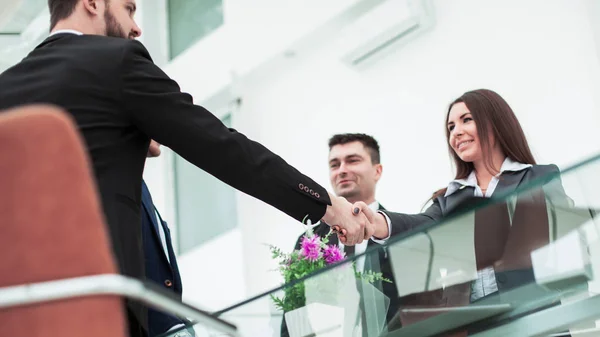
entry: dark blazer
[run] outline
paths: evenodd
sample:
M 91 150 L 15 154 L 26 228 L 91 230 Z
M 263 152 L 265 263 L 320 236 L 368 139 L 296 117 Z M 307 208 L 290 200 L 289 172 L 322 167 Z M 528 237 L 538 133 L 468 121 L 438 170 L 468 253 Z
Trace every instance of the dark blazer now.
M 390 299 L 389 307 L 386 316 L 388 323 L 398 311 L 399 299 L 391 264 L 385 249 L 379 249 L 378 251 L 365 256 L 365 270 L 371 270 L 374 272 L 381 272 L 385 278 L 391 279 L 392 283 L 384 282 L 377 282 L 374 286 Z M 321 223 L 313 229 L 314 234 L 323 237 L 329 233 L 331 227 L 325 223 Z M 335 234 L 329 235 L 329 245 L 333 245 L 337 246 L 339 242 L 338 236 Z M 297 250 L 301 248 L 301 240 L 304 234 L 304 233 L 297 238 L 294 249 Z M 378 247 L 382 247 L 381 245 L 369 239 L 367 246 L 367 249 L 377 246 Z M 287 329 L 285 325 L 285 320 L 282 321 L 282 336 L 288 336 Z M 378 209 L 382 211 L 386 209 L 380 205 Z
M 545 196 L 556 205 L 565 205 L 569 202 L 560 179 L 560 171 L 556 165 L 535 165 L 531 167 L 517 172 L 507 171 L 501 174 L 499 182 L 491 198 L 498 198 L 514 191 L 518 188 L 534 182 L 545 182 L 548 184 L 544 188 Z M 392 236 L 401 233 L 414 229 L 422 225 L 432 223 L 440 220 L 459 208 L 469 199 L 473 197 L 475 190 L 471 187 L 467 187 L 459 190 L 447 197 L 441 195 L 434 199 L 432 205 L 427 208 L 424 213 L 416 214 L 407 214 L 385 211 L 391 220 Z
M 103 36 L 60 33 L 49 37 L 19 63 L 0 74 L 0 110 L 33 103 L 49 103 L 64 108 L 76 122 L 87 147 L 119 268 L 123 274 L 138 278 L 145 278 L 140 213 L 141 206 L 142 174 L 150 139 L 165 145 L 195 165 L 235 188 L 259 199 L 300 221 L 306 216 L 314 223 L 321 219 L 330 201 L 325 189 L 301 173 L 259 143 L 250 140 L 240 133 L 223 125 L 220 120 L 207 110 L 194 104 L 191 96 L 181 92 L 179 86 L 154 64 L 146 48 L 139 41 Z M 147 321 L 145 311 L 141 305 L 131 304 L 130 308 L 142 325 Z
M 569 206 L 571 201 L 565 192 L 560 179 L 560 171 L 556 165 L 535 165 L 529 168 L 515 172 L 508 171 L 501 174 L 499 182 L 491 199 L 499 199 L 517 189 L 534 184 L 538 186 L 544 184 L 542 188 L 538 188 L 519 194 L 513 216 L 513 227 L 503 231 L 494 227 L 509 224 L 506 203 L 497 203 L 478 210 L 475 214 L 475 249 L 478 266 L 488 266 L 498 258 L 507 261 L 506 270 L 496 271 L 498 290 L 493 296 L 534 281 L 533 270 L 520 260 L 530 255 L 525 251 L 530 241 L 540 245 L 541 239 L 547 242 L 549 222 L 547 215 L 547 207 L 562 206 Z M 464 187 L 447 197 L 441 196 L 434 199 L 432 204 L 424 213 L 411 215 L 384 211 L 391 219 L 393 235 L 416 229 L 420 226 L 438 221 L 467 205 L 474 195 L 474 187 Z M 400 299 L 400 306 L 444 306 L 465 305 L 469 303 L 470 283 L 448 287 L 444 290 L 438 290 L 408 295 Z M 426 318 L 422 317 L 403 317 L 403 323 Z M 509 231 L 524 230 L 523 235 L 515 235 Z M 509 246 L 516 249 L 505 249 Z
M 145 259 L 145 270 L 147 280 L 155 283 L 167 291 L 172 292 L 175 296 L 181 300 L 182 292 L 182 284 L 175 253 L 173 249 L 170 231 L 166 223 L 159 214 L 154 205 L 149 191 L 144 181 L 142 181 L 142 230 Z M 167 331 L 172 327 L 178 324 L 184 324 L 184 321 L 178 318 L 153 309 L 148 309 L 148 328 L 149 336 L 156 336 Z M 164 230 L 167 252 L 165 252 L 162 243 L 159 232 L 159 225 Z M 165 254 L 169 255 L 168 261 Z

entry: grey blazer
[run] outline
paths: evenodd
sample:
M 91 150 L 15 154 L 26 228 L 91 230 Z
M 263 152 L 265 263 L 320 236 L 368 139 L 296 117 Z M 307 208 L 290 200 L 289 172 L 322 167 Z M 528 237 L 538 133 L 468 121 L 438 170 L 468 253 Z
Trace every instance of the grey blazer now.
M 560 171 L 556 165 L 536 165 L 517 172 L 507 171 L 503 173 L 491 199 L 500 199 L 520 188 L 528 190 L 514 198 L 517 206 L 513 212 L 507 212 L 507 203 L 499 202 L 476 211 L 475 216 L 475 248 L 478 270 L 500 262 L 504 268 L 498 270 L 496 275 L 499 293 L 532 282 L 534 279 L 529 252 L 544 245 L 557 236 L 552 215 L 556 207 L 569 207 L 572 202 L 565 192 L 560 179 Z M 447 197 L 441 196 L 437 197 L 424 213 L 418 214 L 406 214 L 384 211 L 391 219 L 392 235 L 397 235 L 440 220 L 465 206 L 468 201 L 474 199 L 474 187 L 464 187 Z M 530 183 L 542 188 L 527 189 Z M 511 214 L 513 218 L 511 226 L 507 228 Z
M 556 165 L 535 165 L 531 167 L 517 172 L 507 171 L 501 174 L 499 183 L 491 198 L 499 198 L 514 191 L 519 188 L 535 182 L 545 183 L 543 189 L 546 199 L 554 205 L 569 205 L 570 202 L 564 191 L 560 178 L 560 171 Z M 391 223 L 392 236 L 408 231 L 423 225 L 439 221 L 457 209 L 466 201 L 473 198 L 474 194 L 474 190 L 471 186 L 459 190 L 447 197 L 441 196 L 437 197 L 429 207 L 423 213 L 417 214 L 406 214 L 383 211 L 390 217 Z

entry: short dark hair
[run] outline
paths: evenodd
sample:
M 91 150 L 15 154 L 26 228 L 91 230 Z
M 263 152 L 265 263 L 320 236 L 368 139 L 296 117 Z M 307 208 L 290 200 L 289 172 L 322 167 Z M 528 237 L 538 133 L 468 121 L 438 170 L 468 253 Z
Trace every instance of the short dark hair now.
M 375 164 L 379 164 L 381 160 L 380 159 L 380 151 L 378 143 L 373 137 L 366 134 L 360 133 L 346 133 L 344 134 L 337 134 L 331 137 L 329 141 L 329 149 L 331 150 L 333 146 L 337 145 L 341 145 L 357 141 L 363 144 L 365 148 L 370 155 L 372 163 Z
M 73 13 L 79 0 L 48 0 L 48 4 L 50 15 L 50 31 L 54 28 L 59 21 L 67 18 Z

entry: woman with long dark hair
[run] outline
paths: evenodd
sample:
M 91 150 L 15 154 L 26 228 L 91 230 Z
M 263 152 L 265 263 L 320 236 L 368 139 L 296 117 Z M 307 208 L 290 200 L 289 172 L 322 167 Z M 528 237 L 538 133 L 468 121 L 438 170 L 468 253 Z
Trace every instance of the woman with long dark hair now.
M 563 204 L 567 199 L 560 181 L 558 167 L 554 165 L 537 165 L 520 124 L 511 108 L 501 96 L 491 90 L 481 89 L 465 93 L 450 104 L 446 117 L 445 123 L 448 148 L 456 168 L 456 178 L 446 187 L 434 193 L 431 205 L 421 214 L 409 214 L 383 212 L 387 217 L 370 214 L 376 226 L 388 226 L 387 219 L 392 236 L 412 229 L 422 225 L 440 220 L 455 210 L 466 201 L 475 197 L 488 197 L 504 195 L 532 181 L 552 182 L 543 188 L 542 196 L 537 199 L 546 211 L 545 200 L 552 197 L 555 203 Z M 511 221 L 520 223 L 531 222 L 531 213 L 525 204 L 518 213 L 515 209 L 498 213 L 479 220 L 475 219 L 475 249 L 477 257 L 478 279 L 473 282 L 469 301 L 472 302 L 504 289 L 509 289 L 534 280 L 529 261 L 519 261 L 519 259 L 529 259 L 529 254 L 524 250 L 517 250 L 510 256 L 505 254 L 506 244 L 510 244 Z M 494 266 L 498 264 L 500 257 L 507 257 L 519 270 L 497 281 Z M 539 245 L 548 242 L 548 222 L 546 217 L 538 222 L 540 226 L 535 229 L 537 237 L 529 238 Z M 516 242 L 517 246 L 528 247 L 533 242 Z M 368 212 L 368 208 L 358 204 L 363 211 Z

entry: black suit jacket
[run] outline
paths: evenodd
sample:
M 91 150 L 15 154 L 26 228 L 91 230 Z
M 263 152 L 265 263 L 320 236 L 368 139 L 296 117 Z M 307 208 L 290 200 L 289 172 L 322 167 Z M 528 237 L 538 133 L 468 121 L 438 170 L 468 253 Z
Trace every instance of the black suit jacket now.
M 148 52 L 139 41 L 101 36 L 60 33 L 48 38 L 19 63 L 0 74 L 0 110 L 33 103 L 49 103 L 64 108 L 75 120 L 87 146 L 108 226 L 115 255 L 122 274 L 138 278 L 145 278 L 140 216 L 142 174 L 150 138 L 170 148 L 190 162 L 228 184 L 273 206 L 300 221 L 306 216 L 314 223 L 320 220 L 330 202 L 326 190 L 309 178 L 303 175 L 265 147 L 226 127 L 207 110 L 194 104 L 190 95 L 181 92 L 179 86 L 154 64 Z M 146 316 L 140 306 L 134 305 L 137 316 L 144 324 Z
M 173 249 L 170 231 L 166 223 L 159 214 L 154 205 L 149 191 L 144 181 L 142 181 L 142 230 L 145 259 L 145 270 L 147 280 L 155 283 L 166 291 L 172 292 L 175 296 L 181 300 L 182 294 L 182 283 L 175 253 Z M 148 309 L 148 331 L 150 336 L 156 336 L 165 332 L 177 324 L 185 324 L 184 321 L 178 318 L 153 309 Z M 159 231 L 161 226 L 165 236 L 167 249 L 166 253 L 163 247 Z M 168 253 L 169 259 L 165 258 Z

